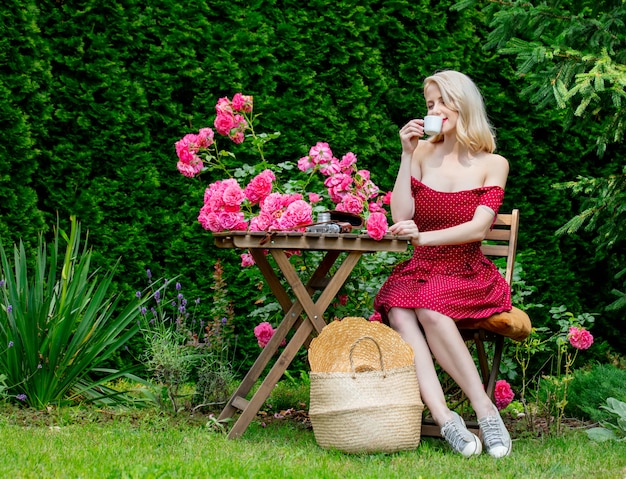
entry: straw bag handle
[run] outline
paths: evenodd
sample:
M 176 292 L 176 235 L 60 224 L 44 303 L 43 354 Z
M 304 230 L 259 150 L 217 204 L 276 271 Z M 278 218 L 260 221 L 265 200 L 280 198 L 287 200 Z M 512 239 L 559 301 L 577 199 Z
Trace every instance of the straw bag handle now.
M 349 356 L 350 364 L 353 375 L 353 378 L 356 378 L 356 373 L 353 361 L 353 356 L 354 350 L 359 343 L 364 340 L 368 339 L 372 341 L 376 346 L 378 350 L 379 354 L 381 369 L 383 373 L 383 377 L 386 377 L 386 373 L 384 365 L 383 357 L 381 348 L 376 339 L 370 336 L 362 336 L 353 343 L 350 349 Z

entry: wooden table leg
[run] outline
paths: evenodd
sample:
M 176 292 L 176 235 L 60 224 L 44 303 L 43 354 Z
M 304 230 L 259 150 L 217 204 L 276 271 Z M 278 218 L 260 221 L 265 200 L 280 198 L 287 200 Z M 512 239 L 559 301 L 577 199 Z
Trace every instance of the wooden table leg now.
M 236 438 L 243 434 L 262 406 L 269 396 L 274 387 L 285 371 L 299 350 L 313 330 L 312 324 L 306 319 L 300 326 L 291 339 L 255 394 L 245 406 L 241 414 L 229 432 L 228 437 L 230 439 Z
M 349 276 L 361 257 L 362 252 L 353 252 L 349 253 L 323 290 L 317 301 L 313 303 L 310 292 L 304 286 L 298 275 L 284 253 L 279 250 L 271 250 L 275 260 L 289 284 L 295 296 L 302 306 L 312 324 L 314 325 L 317 332 L 320 333 L 326 323 L 323 317 L 328 307 Z
M 286 313 L 270 341 L 263 350 L 248 373 L 219 416 L 220 420 L 232 417 L 237 408 L 243 411 L 229 432 L 228 438 L 232 439 L 243 434 L 299 350 L 315 329 L 319 334 L 326 324 L 323 315 L 333 299 L 345 282 L 361 257 L 362 252 L 353 252 L 349 253 L 323 290 L 317 302 L 313 303 L 312 296 L 314 289 L 311 285 L 324 278 L 339 256 L 338 252 L 328 252 L 305 287 L 283 250 L 271 250 L 274 259 L 297 299 L 292 303 L 274 271 L 263 254 L 257 250 L 251 250 L 257 264 Z M 283 340 L 299 318 L 304 309 L 307 318 L 297 325 L 293 336 L 251 400 L 244 399 L 270 360 L 278 350 Z
M 250 369 L 219 415 L 218 420 L 222 420 L 233 416 L 237 410 L 244 410 L 247 406 L 246 397 L 264 370 L 266 366 L 278 350 L 282 342 L 302 313 L 302 306 L 298 303 L 293 303 L 261 250 L 250 249 L 257 265 L 263 274 L 286 314 L 269 342 L 263 349 Z

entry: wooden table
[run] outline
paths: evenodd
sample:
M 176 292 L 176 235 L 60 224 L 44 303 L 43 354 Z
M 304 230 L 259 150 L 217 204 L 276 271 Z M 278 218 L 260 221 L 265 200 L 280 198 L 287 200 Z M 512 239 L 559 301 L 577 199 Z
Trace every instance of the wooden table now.
M 289 232 L 278 232 L 269 237 L 263 232 L 222 232 L 213 233 L 215 244 L 218 248 L 248 249 L 284 312 L 284 316 L 272 338 L 260 354 L 220 414 L 219 420 L 231 418 L 238 409 L 242 412 L 228 434 L 229 439 L 238 437 L 244 433 L 301 347 L 308 343 L 312 334 L 319 334 L 326 324 L 324 314 L 334 298 L 349 276 L 363 254 L 385 251 L 392 252 L 406 251 L 409 238 L 389 235 L 378 241 L 371 238 L 366 234 L 338 234 Z M 305 285 L 289 260 L 286 252 L 292 250 L 324 252 L 323 258 Z M 294 333 L 252 398 L 246 399 L 249 392 L 292 329 Z M 275 267 L 268 261 L 267 252 L 275 261 Z M 313 297 L 317 291 L 322 291 L 314 303 Z M 331 276 L 327 276 L 336 264 L 337 268 Z M 285 280 L 287 287 L 282 286 L 281 278 Z

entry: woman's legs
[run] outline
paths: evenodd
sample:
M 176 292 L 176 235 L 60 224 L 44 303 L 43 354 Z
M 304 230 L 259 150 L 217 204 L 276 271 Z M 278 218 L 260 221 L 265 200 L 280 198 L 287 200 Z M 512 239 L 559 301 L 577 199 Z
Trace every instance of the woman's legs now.
M 420 323 L 423 327 L 430 350 L 441 366 L 466 394 L 478 418 L 494 414 L 493 404 L 486 392 L 473 359 L 454 321 L 450 318 L 440 313 L 425 309 L 417 309 L 416 313 Z
M 414 310 L 401 308 L 392 308 L 388 314 L 390 326 L 399 333 L 402 338 L 412 347 L 414 351 L 416 371 L 422 399 L 424 403 L 429 410 L 435 422 L 439 425 L 444 424 L 452 415 L 446 404 L 445 397 L 436 371 L 431 352 L 418 323 L 416 314 Z
M 461 418 L 447 407 L 444 394 L 434 366 L 432 355 L 464 392 L 470 401 L 476 413 L 487 451 L 494 457 L 503 457 L 511 452 L 511 438 L 497 410 L 485 391 L 475 363 L 455 323 L 451 318 L 431 310 L 392 308 L 388 314 L 390 324 L 413 349 L 417 376 L 423 401 L 428 408 L 436 423 L 441 426 L 441 432 L 453 449 L 467 457 L 481 452 L 480 440 L 467 430 Z M 421 324 L 424 334 L 420 328 Z
M 441 427 L 441 434 L 455 451 L 467 457 L 482 453 L 482 446 L 478 437 L 468 431 L 461 417 L 448 408 L 440 382 L 436 372 L 431 352 L 419 325 L 416 311 L 408 309 L 392 308 L 388 314 L 391 327 L 397 331 L 404 340 L 413 347 L 415 366 L 422 399 L 436 423 Z

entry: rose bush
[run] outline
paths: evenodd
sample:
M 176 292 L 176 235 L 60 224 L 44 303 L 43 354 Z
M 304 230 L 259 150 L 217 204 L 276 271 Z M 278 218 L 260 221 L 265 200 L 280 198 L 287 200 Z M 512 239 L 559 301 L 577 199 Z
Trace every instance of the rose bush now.
M 263 150 L 264 144 L 281 134 L 257 134 L 254 129 L 253 97 L 236 93 L 231 101 L 226 97 L 219 99 L 216 105 L 215 131 L 239 145 L 248 139 L 261 160 L 255 164 L 231 168 L 224 162 L 234 154 L 219 150 L 213 129 L 204 127 L 194 134 L 188 134 L 174 144 L 178 158 L 177 168 L 184 175 L 191 178 L 210 170 L 218 169 L 227 174 L 228 178 L 216 181 L 205 189 L 204 202 L 197 219 L 204 228 L 212 232 L 229 231 L 257 231 L 303 230 L 314 221 L 317 213 L 333 209 L 363 216 L 367 233 L 373 238 L 379 240 L 386 234 L 388 224 L 386 207 L 390 202 L 390 193 L 383 193 L 371 179 L 369 170 L 357 168 L 357 156 L 351 151 L 337 159 L 327 143 L 319 142 L 310 149 L 307 155 L 294 162 L 270 164 L 265 160 Z M 242 257 L 243 266 L 253 264 L 249 256 Z M 278 180 L 281 173 L 288 173 L 289 179 L 284 181 Z M 300 172 L 300 177 L 292 174 Z

